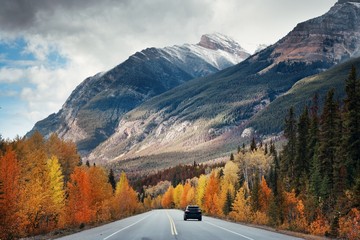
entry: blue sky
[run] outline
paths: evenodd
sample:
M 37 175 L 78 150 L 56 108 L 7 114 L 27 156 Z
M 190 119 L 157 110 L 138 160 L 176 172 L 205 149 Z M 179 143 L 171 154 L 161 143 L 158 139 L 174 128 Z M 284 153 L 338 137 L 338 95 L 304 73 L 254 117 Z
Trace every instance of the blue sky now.
M 177 44 L 198 43 L 202 34 L 218 32 L 230 36 L 251 52 L 260 44 L 272 44 L 284 36 L 295 27 L 297 23 L 322 15 L 335 4 L 337 0 L 304 0 L 300 1 L 278 0 L 196 0 L 171 1 L 167 0 L 142 0 L 140 5 L 137 1 L 99 0 L 38 0 L 34 1 L 12 0 L 2 0 L 0 10 L 0 133 L 3 137 L 11 139 L 18 135 L 22 136 L 31 129 L 36 122 L 59 110 L 75 87 L 82 82 L 85 78 L 110 69 L 125 60 L 132 54 L 148 47 L 163 47 Z

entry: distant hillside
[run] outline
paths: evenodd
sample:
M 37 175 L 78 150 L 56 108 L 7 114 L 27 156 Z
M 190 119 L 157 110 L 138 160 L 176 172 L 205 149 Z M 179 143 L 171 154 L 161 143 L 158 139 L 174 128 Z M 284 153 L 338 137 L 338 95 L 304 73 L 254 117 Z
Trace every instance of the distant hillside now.
M 248 125 L 249 127 L 253 127 L 256 131 L 265 134 L 270 134 L 277 133 L 283 129 L 284 120 L 289 108 L 293 106 L 297 114 L 300 114 L 304 106 L 310 105 L 312 99 L 316 93 L 319 95 L 319 100 L 320 108 L 322 108 L 324 98 L 329 90 L 333 88 L 335 89 L 335 98 L 339 99 L 343 99 L 345 95 L 345 81 L 348 77 L 352 66 L 354 66 L 360 71 L 360 58 L 355 58 L 319 74 L 305 78 L 299 81 L 287 92 L 270 103 L 267 107 L 252 118 Z
M 273 45 L 263 50 L 237 65 L 209 76 L 192 80 L 153 98 L 148 100 L 126 114 L 120 121 L 115 133 L 107 140 L 90 153 L 88 160 L 105 163 L 111 161 L 117 162 L 128 169 L 149 168 L 159 168 L 182 162 L 187 162 L 199 156 L 198 162 L 225 156 L 244 140 L 240 136 L 248 126 L 249 121 L 264 110 L 276 99 L 291 89 L 295 83 L 302 79 L 322 72 L 336 65 L 359 55 L 360 43 L 360 7 L 353 3 L 335 4 L 327 14 L 299 24 L 286 36 Z M 279 123 L 284 120 L 278 119 Z
M 100 73 L 83 81 L 72 93 L 58 113 L 51 115 L 45 119 L 36 123 L 34 127 L 28 135 L 32 134 L 36 130 L 41 132 L 44 136 L 48 136 L 52 133 L 56 133 L 62 138 L 75 141 L 81 154 L 85 155 L 113 134 L 123 115 L 145 101 L 194 78 L 206 76 L 228 67 L 235 65 L 250 56 L 237 42 L 221 34 L 206 34 L 201 37 L 201 41 L 197 44 L 187 44 L 163 48 L 148 48 L 129 57 L 129 59 L 107 72 Z

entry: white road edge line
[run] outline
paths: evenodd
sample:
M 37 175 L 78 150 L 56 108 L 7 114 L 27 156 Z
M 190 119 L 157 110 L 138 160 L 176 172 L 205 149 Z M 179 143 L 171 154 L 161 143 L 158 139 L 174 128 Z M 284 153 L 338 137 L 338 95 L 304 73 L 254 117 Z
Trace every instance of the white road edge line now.
M 134 223 L 119 230 L 108 236 L 102 239 L 105 240 L 106 240 L 120 232 L 135 225 L 140 222 L 152 215 L 152 213 L 148 215 Z
M 204 221 L 205 223 L 216 227 L 228 232 L 232 233 L 236 235 L 240 236 L 249 240 L 255 240 L 251 238 L 241 234 L 225 228 L 219 226 L 209 222 L 205 221 Z
M 175 224 L 173 220 L 169 214 L 167 210 L 166 213 L 168 217 L 171 227 L 171 231 L 172 235 L 178 235 Z

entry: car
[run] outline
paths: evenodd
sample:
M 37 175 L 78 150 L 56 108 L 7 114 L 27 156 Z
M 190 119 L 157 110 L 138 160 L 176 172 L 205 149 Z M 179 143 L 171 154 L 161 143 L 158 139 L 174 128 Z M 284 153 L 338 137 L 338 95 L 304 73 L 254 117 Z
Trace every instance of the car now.
M 199 206 L 195 205 L 188 205 L 185 210 L 184 213 L 184 219 L 185 221 L 189 219 L 198 219 L 198 221 L 202 221 L 202 212 Z

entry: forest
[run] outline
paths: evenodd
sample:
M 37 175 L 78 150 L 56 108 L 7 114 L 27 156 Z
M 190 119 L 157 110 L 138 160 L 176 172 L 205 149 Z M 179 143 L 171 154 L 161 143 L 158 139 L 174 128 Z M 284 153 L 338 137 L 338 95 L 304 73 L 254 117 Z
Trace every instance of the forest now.
M 0 239 L 10 239 L 47 233 L 58 229 L 81 228 L 89 224 L 99 224 L 122 218 L 144 211 L 160 208 L 174 208 L 183 209 L 189 204 L 198 204 L 205 214 L 238 222 L 269 226 L 277 229 L 294 231 L 315 235 L 359 240 L 360 231 L 360 81 L 353 67 L 346 81 L 346 98 L 341 100 L 334 98 L 335 89 L 330 90 L 324 100 L 315 95 L 310 106 L 305 107 L 300 116 L 295 116 L 294 109 L 290 108 L 285 119 L 284 136 L 287 142 L 278 150 L 272 140 L 256 143 L 255 137 L 248 146 L 242 144 L 226 163 L 208 167 L 201 164 L 174 167 L 137 180 L 130 184 L 124 171 L 118 176 L 101 166 L 82 164 L 74 144 L 60 139 L 56 134 L 45 140 L 38 132 L 28 138 L 16 139 L 12 141 L 0 140 Z M 324 101 L 323 108 L 319 109 L 319 101 Z

